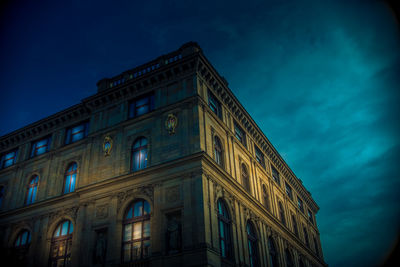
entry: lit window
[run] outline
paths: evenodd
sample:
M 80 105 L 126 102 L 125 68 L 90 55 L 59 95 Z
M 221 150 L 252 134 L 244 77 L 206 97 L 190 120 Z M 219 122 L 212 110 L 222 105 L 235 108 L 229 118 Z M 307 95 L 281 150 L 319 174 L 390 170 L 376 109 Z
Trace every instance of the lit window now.
M 269 195 L 267 191 L 267 189 L 265 185 L 262 186 L 263 196 L 263 203 L 265 207 L 269 212 L 270 210 L 270 208 Z
M 9 152 L 2 155 L 1 159 L 0 168 L 1 169 L 14 165 L 16 162 L 16 160 L 18 149 L 16 149 L 14 150 Z
M 301 211 L 304 213 L 304 209 L 303 202 L 299 197 L 297 198 L 298 202 L 298 207 L 300 210 Z
M 255 233 L 253 225 L 249 222 L 248 221 L 246 227 L 247 233 L 248 247 L 249 251 L 249 255 L 250 267 L 254 267 L 259 266 L 258 258 L 257 245 L 257 237 Z
M 286 267 L 294 267 L 293 259 L 291 254 L 288 248 L 286 248 L 285 251 Z
M 51 139 L 51 137 L 50 136 L 37 141 L 36 141 L 32 143 L 31 157 L 34 157 L 45 153 L 49 150 Z
M 285 182 L 285 185 L 286 193 L 291 200 L 293 200 L 292 188 Z
M 222 110 L 220 102 L 217 99 L 211 92 L 212 91 L 208 91 L 208 96 L 209 106 L 214 113 L 220 118 L 222 118 Z
M 309 247 L 309 240 L 308 233 L 306 229 L 306 227 L 303 227 L 304 240 L 307 247 Z
M 142 199 L 134 201 L 127 209 L 124 217 L 123 228 L 122 255 L 122 263 L 131 262 L 148 258 L 150 254 L 150 206 L 148 202 Z
M 313 215 L 310 209 L 308 209 L 308 218 L 311 223 L 314 224 Z
M 295 217 L 293 213 L 292 215 L 292 221 L 294 234 L 298 237 L 299 236 L 297 222 Z
M 1 208 L 4 196 L 5 187 L 4 186 L 0 186 L 0 208 Z
M 31 241 L 31 236 L 29 231 L 25 230 L 22 230 L 18 235 L 14 243 L 14 247 L 17 248 L 24 247 L 29 245 Z
M 65 220 L 60 223 L 57 227 L 53 234 L 51 241 L 50 258 L 50 266 L 70 266 L 71 262 L 70 262 L 72 247 L 72 242 L 73 224 L 69 220 Z
M 88 135 L 89 123 L 87 122 L 83 122 L 85 123 L 82 123 L 73 127 L 67 128 L 66 133 L 65 140 L 65 144 L 69 144 L 83 139 Z
M 242 163 L 241 166 L 241 174 L 243 187 L 247 190 L 246 191 L 250 193 L 250 184 L 249 175 L 246 167 L 245 164 Z
M 154 108 L 154 94 L 150 94 L 148 95 L 142 96 L 130 102 L 129 107 L 129 118 L 132 118 L 140 116 L 150 112 L 155 109 Z
M 258 147 L 254 146 L 255 150 L 256 158 L 257 162 L 263 166 L 265 169 L 265 164 L 264 155 Z
M 37 194 L 38 182 L 39 176 L 35 175 L 30 179 L 30 181 L 28 187 L 25 201 L 25 205 L 33 204 L 35 202 Z
M 233 259 L 233 250 L 232 246 L 231 229 L 231 222 L 230 217 L 228 211 L 224 202 L 220 199 L 219 201 L 218 199 L 218 214 L 219 232 L 220 242 L 221 256 L 224 258 L 229 259 Z
M 223 152 L 222 145 L 220 139 L 216 136 L 214 136 L 214 158 L 218 165 L 221 165 L 219 166 L 223 167 Z
M 238 124 L 234 123 L 235 136 L 239 141 L 241 143 L 246 147 L 246 135 L 244 131 Z
M 68 167 L 65 174 L 64 183 L 64 191 L 63 189 L 64 194 L 71 193 L 69 192 L 74 192 L 76 183 L 77 169 L 77 163 L 73 162 Z
M 279 200 L 278 204 L 279 212 L 280 219 L 282 223 L 282 224 L 286 225 L 286 222 L 284 209 L 282 204 Z
M 146 138 L 144 137 L 139 137 L 135 142 L 132 149 L 132 171 L 137 171 L 143 169 L 147 167 L 147 158 L 148 154 L 147 145 L 148 143 Z
M 268 239 L 268 251 L 270 258 L 269 256 L 270 267 L 278 267 L 278 252 L 277 252 L 274 239 L 270 236 Z
M 271 165 L 272 172 L 272 176 L 275 182 L 279 185 L 280 185 L 280 179 L 279 172 L 272 166 Z

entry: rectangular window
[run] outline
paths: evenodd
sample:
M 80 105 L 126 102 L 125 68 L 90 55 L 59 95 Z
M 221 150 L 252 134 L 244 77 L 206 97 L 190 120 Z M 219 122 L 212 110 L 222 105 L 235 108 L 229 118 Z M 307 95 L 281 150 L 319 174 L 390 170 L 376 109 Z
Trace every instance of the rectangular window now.
M 279 172 L 272 166 L 271 165 L 272 169 L 272 176 L 275 182 L 279 184 L 280 186 L 280 179 Z
M 304 213 L 304 209 L 303 202 L 299 197 L 297 198 L 298 202 L 298 207 L 300 210 L 301 211 Z
M 256 158 L 257 162 L 259 162 L 265 169 L 265 164 L 264 155 L 260 150 L 258 147 L 254 146 L 255 150 Z
M 313 216 L 312 212 L 308 209 L 308 216 L 309 220 L 313 225 L 314 223 Z
M 85 138 L 88 134 L 89 124 L 89 122 L 85 122 L 78 125 L 71 127 L 67 128 L 66 133 L 65 140 L 65 144 L 70 144 Z
M 285 181 L 285 185 L 286 193 L 292 201 L 293 199 L 292 189 Z
M 0 169 L 1 169 L 14 165 L 16 163 L 16 159 L 18 151 L 18 149 L 16 149 L 2 155 L 0 165 Z
M 246 147 L 246 135 L 243 129 L 236 123 L 234 123 L 234 129 L 236 138 Z
M 145 114 L 150 112 L 154 110 L 154 93 L 153 93 L 140 97 L 133 100 L 129 103 L 129 118 L 134 118 Z
M 41 139 L 32 143 L 31 155 L 31 158 L 45 153 L 50 150 L 49 149 L 51 141 L 51 136 L 48 136 L 48 137 Z
M 217 99 L 211 92 L 209 89 L 208 94 L 208 96 L 209 106 L 214 113 L 220 118 L 222 118 L 222 110 L 220 102 Z

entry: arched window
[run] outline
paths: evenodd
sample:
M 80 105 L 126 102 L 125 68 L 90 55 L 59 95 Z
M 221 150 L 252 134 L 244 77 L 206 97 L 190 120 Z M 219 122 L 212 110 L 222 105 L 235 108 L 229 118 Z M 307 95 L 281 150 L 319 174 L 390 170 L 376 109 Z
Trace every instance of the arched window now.
M 31 177 L 28 187 L 25 200 L 25 204 L 28 205 L 34 203 L 36 199 L 38 184 L 39 176 L 37 175 L 35 175 Z
M 294 267 L 293 259 L 291 254 L 288 248 L 286 248 L 285 251 L 285 257 L 286 263 L 286 267 Z
M 5 188 L 4 190 L 5 187 L 4 186 L 0 186 L 0 208 L 1 208 L 4 196 L 4 194 Z
M 293 229 L 294 233 L 297 237 L 299 236 L 298 232 L 298 228 L 296 219 L 294 215 L 294 214 L 291 215 L 292 219 Z
M 263 183 L 262 189 L 263 193 L 262 191 L 263 195 L 263 203 L 265 207 L 269 212 L 270 210 L 270 205 L 269 198 L 269 194 L 268 194 L 266 186 Z
M 17 237 L 14 242 L 13 249 L 14 247 L 13 254 L 13 261 L 14 259 L 13 265 L 14 263 L 18 266 L 25 266 L 29 248 L 29 246 L 31 242 L 31 235 L 29 231 L 25 229 L 24 228 L 17 236 Z
M 243 186 L 246 190 L 247 191 L 250 193 L 250 184 L 248 172 L 246 167 L 244 163 L 242 163 L 241 166 L 241 175 Z
M 64 184 L 64 191 L 63 189 L 64 194 L 66 194 L 74 191 L 75 190 L 77 171 L 77 164 L 76 162 L 72 162 L 68 167 L 65 173 Z
M 254 267 L 259 266 L 258 260 L 257 245 L 257 239 L 253 225 L 249 222 L 248 221 L 246 227 L 247 233 L 248 247 L 249 251 L 249 255 L 250 267 Z
M 221 165 L 219 166 L 223 167 L 223 150 L 222 145 L 220 139 L 216 136 L 214 136 L 214 158 L 218 165 Z
M 276 248 L 275 243 L 272 237 L 270 236 L 268 239 L 268 248 L 270 264 L 270 267 L 277 267 L 278 265 L 278 254 Z
M 319 250 L 317 240 L 314 235 L 313 239 L 315 251 L 317 256 L 319 256 Z
M 122 262 L 130 262 L 145 259 L 149 257 L 150 249 L 150 206 L 148 202 L 142 199 L 138 199 L 131 204 L 127 209 L 124 217 L 123 228 L 122 255 Z
M 134 143 L 134 144 L 132 148 L 132 169 L 133 171 L 137 171 L 143 169 L 147 167 L 147 163 L 148 151 L 147 147 L 148 143 L 146 138 L 144 137 L 139 137 Z
M 279 200 L 278 204 L 279 212 L 280 219 L 282 223 L 282 224 L 286 225 L 286 222 L 285 215 L 282 203 Z
M 308 233 L 306 229 L 306 227 L 303 227 L 304 240 L 307 247 L 309 247 L 309 240 Z
M 72 245 L 72 241 L 73 225 L 70 220 L 65 220 L 57 225 L 56 229 L 53 234 L 51 241 L 50 258 L 50 266 L 70 266 L 71 251 Z
M 232 259 L 233 257 L 232 241 L 231 234 L 231 220 L 228 211 L 224 202 L 220 199 L 218 201 L 218 216 L 219 232 L 220 242 L 221 256 L 224 258 L 228 259 Z

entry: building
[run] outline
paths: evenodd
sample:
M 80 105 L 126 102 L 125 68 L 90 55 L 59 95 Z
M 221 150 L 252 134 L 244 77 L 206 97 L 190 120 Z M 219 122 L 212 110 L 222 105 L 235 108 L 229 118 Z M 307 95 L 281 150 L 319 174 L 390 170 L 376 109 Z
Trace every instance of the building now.
M 13 265 L 42 266 L 292 266 L 328 266 L 324 263 L 315 215 L 319 209 L 314 200 L 229 89 L 226 80 L 217 73 L 196 43 L 187 43 L 177 50 L 112 78 L 99 80 L 97 93 L 78 104 L 0 138 L 1 159 L 0 182 L 0 238 L 3 257 L 13 261 Z

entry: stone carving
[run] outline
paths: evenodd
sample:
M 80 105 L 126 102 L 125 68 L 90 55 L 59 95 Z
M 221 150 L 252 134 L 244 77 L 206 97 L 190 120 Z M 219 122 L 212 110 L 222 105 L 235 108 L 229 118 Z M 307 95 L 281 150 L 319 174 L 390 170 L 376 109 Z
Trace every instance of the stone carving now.
M 104 139 L 103 144 L 103 151 L 105 156 L 109 156 L 113 147 L 113 140 L 110 136 L 106 136 Z
M 73 219 L 75 222 L 77 215 L 77 213 L 79 209 L 79 206 L 75 206 L 73 207 L 68 208 L 57 210 L 59 211 L 52 212 L 49 214 L 49 218 L 48 225 L 51 225 L 54 221 L 59 219 L 66 215 L 67 215 Z
M 178 186 L 174 186 L 172 187 L 166 188 L 166 201 L 170 203 L 176 202 L 180 200 L 180 187 Z
M 170 115 L 169 113 L 165 122 L 165 126 L 171 136 L 172 135 L 175 133 L 175 128 L 177 127 L 178 123 L 178 119 L 174 114 L 170 113 Z
M 96 209 L 96 218 L 103 219 L 108 217 L 108 204 L 102 204 L 104 205 L 97 206 Z
M 133 189 L 129 189 L 124 192 L 121 192 L 117 193 L 118 202 L 117 207 L 117 211 L 119 211 L 121 207 L 123 202 L 127 199 L 131 198 L 135 198 L 135 196 L 145 195 L 147 197 L 152 201 L 154 200 L 154 189 L 153 185 L 144 185 L 146 186 L 141 186 Z

